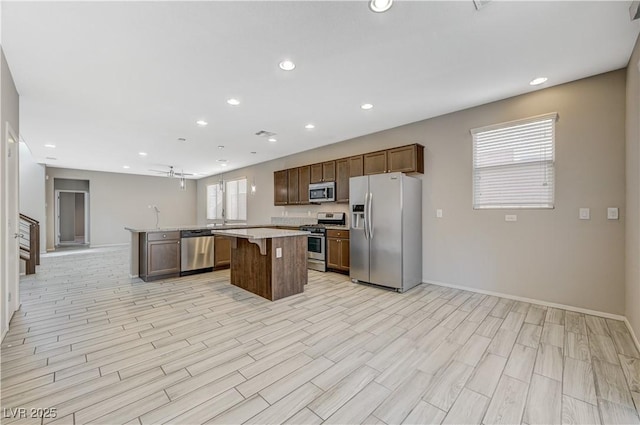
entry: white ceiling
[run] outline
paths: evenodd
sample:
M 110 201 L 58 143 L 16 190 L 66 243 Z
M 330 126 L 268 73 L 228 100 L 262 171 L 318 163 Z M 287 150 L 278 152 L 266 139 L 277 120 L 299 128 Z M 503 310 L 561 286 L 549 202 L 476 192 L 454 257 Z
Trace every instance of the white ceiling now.
M 371 13 L 365 1 L 159 2 L 2 2 L 2 45 L 20 95 L 20 132 L 37 161 L 58 167 L 147 174 L 165 164 L 190 173 L 210 175 L 538 89 L 527 85 L 535 76 L 549 77 L 546 87 L 625 67 L 640 29 L 640 21 L 629 21 L 629 1 L 572 2 L 491 2 L 478 12 L 471 1 L 397 1 L 386 14 Z M 286 57 L 298 64 L 293 72 L 280 71 L 277 64 Z M 275 144 L 253 134 L 261 129 L 277 133 Z M 234 108 L 225 102 L 232 96 L 243 102 Z M 361 103 L 374 103 L 373 110 L 362 111 Z M 210 123 L 206 128 L 195 124 L 200 118 Z M 317 125 L 313 131 L 303 128 L 309 121 Z M 217 159 L 226 159 L 229 165 L 223 169 Z

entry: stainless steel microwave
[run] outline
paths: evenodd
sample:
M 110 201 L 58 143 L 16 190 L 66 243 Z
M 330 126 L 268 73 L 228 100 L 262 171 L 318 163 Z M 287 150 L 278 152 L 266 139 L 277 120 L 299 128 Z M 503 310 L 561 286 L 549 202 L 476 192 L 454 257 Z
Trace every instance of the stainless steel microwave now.
M 335 202 L 335 182 L 324 182 L 322 183 L 315 183 L 309 185 L 309 202 L 313 203 L 322 202 Z

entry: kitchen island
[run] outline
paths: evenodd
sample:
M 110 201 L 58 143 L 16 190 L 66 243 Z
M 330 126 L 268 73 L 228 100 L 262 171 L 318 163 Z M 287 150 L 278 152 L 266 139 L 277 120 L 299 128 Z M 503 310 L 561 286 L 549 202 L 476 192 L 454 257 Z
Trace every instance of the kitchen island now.
M 307 240 L 308 232 L 301 231 L 267 228 L 246 228 L 242 229 L 219 230 L 215 229 L 211 232 L 217 236 L 223 236 L 231 239 L 231 284 L 272 301 L 303 292 L 304 286 L 307 282 Z

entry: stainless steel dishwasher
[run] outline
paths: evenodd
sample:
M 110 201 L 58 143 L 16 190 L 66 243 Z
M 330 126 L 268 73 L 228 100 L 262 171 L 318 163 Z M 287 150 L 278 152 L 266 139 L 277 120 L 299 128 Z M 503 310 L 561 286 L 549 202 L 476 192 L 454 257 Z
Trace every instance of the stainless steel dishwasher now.
M 211 233 L 211 229 L 199 229 L 197 230 L 187 230 L 181 231 L 181 276 L 192 274 L 208 272 L 213 270 L 214 262 L 214 237 Z

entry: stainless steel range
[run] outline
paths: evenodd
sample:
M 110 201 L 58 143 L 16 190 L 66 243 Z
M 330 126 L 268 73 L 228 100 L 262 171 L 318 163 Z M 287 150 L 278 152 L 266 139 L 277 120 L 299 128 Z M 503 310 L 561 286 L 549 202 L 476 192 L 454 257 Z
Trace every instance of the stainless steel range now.
M 326 226 L 344 226 L 346 222 L 346 214 L 341 212 L 335 212 L 333 213 L 318 213 L 317 220 L 318 224 L 301 226 L 300 230 L 312 232 L 308 238 L 308 268 L 311 269 L 324 272 L 326 271 Z

